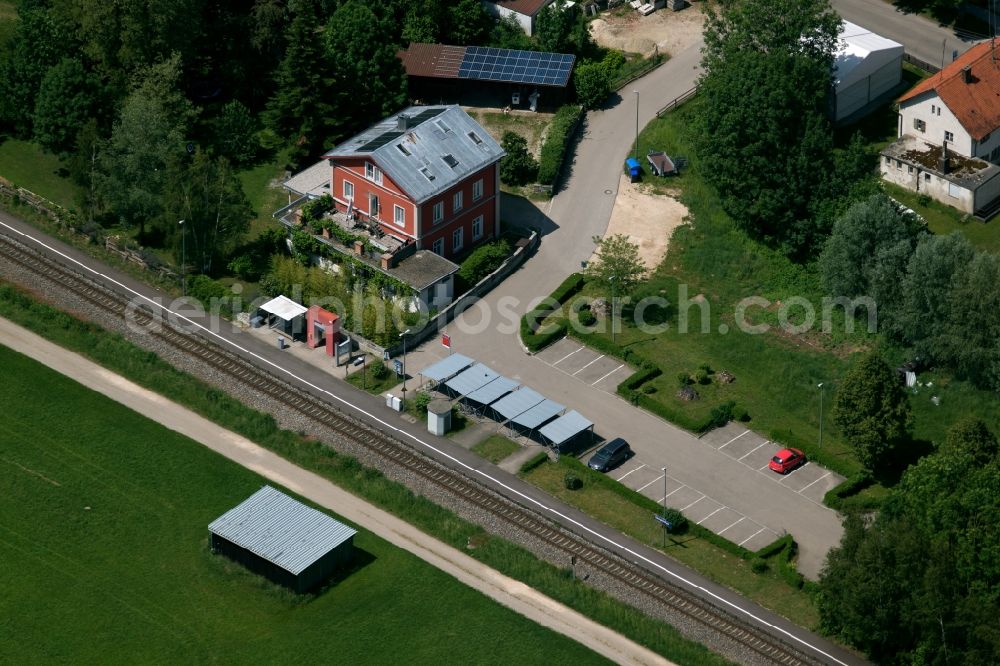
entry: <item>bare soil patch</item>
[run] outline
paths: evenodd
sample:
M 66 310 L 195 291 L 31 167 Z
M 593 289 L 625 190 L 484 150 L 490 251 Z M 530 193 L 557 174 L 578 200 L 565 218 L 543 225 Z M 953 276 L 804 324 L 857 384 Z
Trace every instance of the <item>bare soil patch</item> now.
M 675 54 L 694 44 L 701 36 L 705 18 L 701 2 L 677 12 L 662 9 L 643 17 L 635 10 L 607 12 L 591 22 L 589 28 L 594 41 L 601 46 L 649 56 L 657 50 L 661 53 Z
M 685 223 L 688 213 L 688 209 L 675 198 L 669 195 L 651 193 L 649 187 L 639 183 L 631 183 L 627 177 L 623 175 L 620 182 L 618 192 L 606 235 L 623 234 L 639 245 L 639 257 L 650 271 L 655 269 L 663 259 L 666 253 L 670 237 L 674 229 Z

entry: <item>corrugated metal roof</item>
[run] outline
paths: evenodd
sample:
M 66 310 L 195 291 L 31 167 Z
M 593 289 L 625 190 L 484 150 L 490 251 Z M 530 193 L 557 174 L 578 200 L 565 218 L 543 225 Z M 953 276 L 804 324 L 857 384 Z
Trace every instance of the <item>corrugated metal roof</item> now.
M 428 107 L 412 106 L 376 124 L 328 152 L 324 157 L 331 158 L 357 157 L 367 159 L 378 165 L 413 201 L 421 203 L 449 189 L 466 178 L 501 159 L 505 153 L 497 142 L 475 121 L 457 105 Z M 399 131 L 399 118 L 402 114 L 411 119 L 420 116 L 426 119 L 416 125 Z M 431 111 L 440 111 L 435 116 L 429 116 Z M 385 137 L 400 133 L 390 140 Z M 378 145 L 370 149 L 361 149 Z
M 513 418 L 513 422 L 525 428 L 533 429 L 563 411 L 565 406 L 548 399 L 546 399 L 541 402 Z
M 493 381 L 499 377 L 498 373 L 481 363 L 477 363 L 471 367 L 445 383 L 446 386 L 461 396 L 467 395 L 472 392 Z
M 571 411 L 544 426 L 539 430 L 539 434 L 548 440 L 555 446 L 562 444 L 576 435 L 593 426 L 593 423 L 574 410 Z
M 465 396 L 467 399 L 472 400 L 485 405 L 489 405 L 521 385 L 517 382 L 508 378 L 501 376 L 495 380 Z
M 466 47 L 424 43 L 411 43 L 407 49 L 398 51 L 397 56 L 401 61 L 408 76 L 442 78 L 458 78 L 458 71 L 466 52 Z
M 834 78 L 838 88 L 845 87 L 853 83 L 851 74 L 860 69 L 860 65 L 870 58 L 875 58 L 877 54 L 882 54 L 882 59 L 887 62 L 893 58 L 902 56 L 904 49 L 901 44 L 848 21 L 843 21 L 844 28 L 839 40 L 837 50 L 834 54 Z
M 506 419 L 510 419 L 524 412 L 545 400 L 544 396 L 527 387 L 523 387 L 517 390 L 491 405 L 498 413 Z
M 211 532 L 296 575 L 300 573 L 327 553 L 354 536 L 357 531 L 269 486 L 264 486 L 240 504 L 213 521 L 208 527 Z
M 452 354 L 439 361 L 436 362 L 420 371 L 419 374 L 433 381 L 439 382 L 450 378 L 474 363 L 473 359 L 460 354 Z

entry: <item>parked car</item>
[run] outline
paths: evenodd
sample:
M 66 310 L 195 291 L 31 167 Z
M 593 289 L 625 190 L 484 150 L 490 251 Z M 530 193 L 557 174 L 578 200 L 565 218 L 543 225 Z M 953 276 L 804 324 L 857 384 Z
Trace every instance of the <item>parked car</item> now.
M 802 451 L 792 448 L 785 448 L 778 452 L 770 461 L 768 465 L 771 470 L 781 474 L 785 474 L 800 466 L 806 462 L 806 458 Z
M 600 472 L 605 472 L 615 467 L 625 461 L 631 454 L 631 450 L 629 444 L 624 440 L 620 438 L 615 438 L 602 446 L 589 460 L 588 465 L 590 468 Z

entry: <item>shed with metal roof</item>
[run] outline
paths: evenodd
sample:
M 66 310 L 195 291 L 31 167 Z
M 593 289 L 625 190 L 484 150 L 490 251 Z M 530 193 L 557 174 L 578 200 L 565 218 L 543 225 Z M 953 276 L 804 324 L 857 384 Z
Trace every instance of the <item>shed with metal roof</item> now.
M 304 593 L 319 587 L 336 571 L 348 563 L 352 556 L 355 530 L 269 486 L 264 486 L 240 504 L 219 517 L 208 526 L 212 550 L 243 564 L 248 569 L 298 593 Z

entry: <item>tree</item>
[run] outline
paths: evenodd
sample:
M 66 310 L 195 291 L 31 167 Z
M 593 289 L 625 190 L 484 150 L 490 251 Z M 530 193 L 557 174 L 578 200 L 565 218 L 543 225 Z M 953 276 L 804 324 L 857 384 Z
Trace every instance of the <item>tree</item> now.
M 517 50 L 537 50 L 536 45 L 524 32 L 513 16 L 508 16 L 496 21 L 489 38 L 489 45 L 493 47 Z
M 596 258 L 588 263 L 585 272 L 587 278 L 605 286 L 619 297 L 630 293 L 646 275 L 647 271 L 638 254 L 639 247 L 625 234 L 616 234 L 603 238 L 594 238 L 597 245 Z
M 576 67 L 573 76 L 573 81 L 577 99 L 585 108 L 590 109 L 597 108 L 603 104 L 611 92 L 611 82 L 608 70 L 603 63 L 595 62 L 584 62 Z
M 507 130 L 501 138 L 501 145 L 506 154 L 501 160 L 499 168 L 501 181 L 509 185 L 523 185 L 534 180 L 537 174 L 538 168 L 537 162 L 528 152 L 526 139 L 515 132 Z
M 949 430 L 942 450 L 944 454 L 954 456 L 967 455 L 971 457 L 974 464 L 980 466 L 989 464 L 997 459 L 1000 452 L 997 439 L 982 420 L 970 417 L 959 422 Z
M 571 53 L 579 56 L 593 50 L 590 35 L 585 21 L 580 15 L 575 7 L 566 6 L 562 0 L 557 0 L 545 8 L 537 15 L 534 36 L 539 49 L 543 51 L 562 53 Z
M 965 236 L 958 232 L 946 235 L 926 235 L 920 238 L 909 262 L 903 279 L 905 302 L 903 317 L 905 338 L 921 355 L 934 356 L 937 344 L 950 315 L 952 283 L 956 275 L 972 262 L 975 251 Z
M 493 22 L 492 18 L 487 12 L 481 0 L 459 0 L 448 8 L 448 28 L 447 33 L 450 43 L 465 45 L 480 45 L 485 43 L 489 37 Z
M 871 471 L 882 471 L 891 460 L 893 452 L 908 439 L 912 421 L 909 402 L 898 375 L 877 353 L 870 353 L 855 363 L 846 375 L 834 401 L 833 418 L 854 450 L 860 462 Z
M 912 216 L 904 216 L 893 201 L 883 194 L 879 194 L 853 204 L 836 222 L 819 258 L 819 267 L 824 286 L 831 295 L 853 297 L 861 295 L 872 295 L 873 281 L 880 268 L 880 255 L 902 242 L 909 246 L 911 254 L 922 229 Z
M 237 100 L 233 100 L 225 105 L 215 123 L 215 140 L 221 154 L 229 158 L 234 165 L 245 165 L 251 163 L 256 157 L 260 146 L 257 137 L 257 123 L 247 107 Z
M 35 139 L 46 148 L 57 153 L 68 153 L 74 146 L 78 135 L 86 122 L 95 112 L 98 104 L 99 82 L 86 72 L 78 59 L 64 58 L 61 62 L 50 68 L 42 81 L 36 101 L 33 126 Z
M 960 376 L 965 377 L 981 388 L 1000 389 L 1000 255 L 979 251 L 969 263 L 956 273 L 952 281 L 949 300 L 949 310 L 942 334 L 936 337 L 932 350 L 934 357 L 954 368 Z

